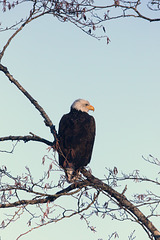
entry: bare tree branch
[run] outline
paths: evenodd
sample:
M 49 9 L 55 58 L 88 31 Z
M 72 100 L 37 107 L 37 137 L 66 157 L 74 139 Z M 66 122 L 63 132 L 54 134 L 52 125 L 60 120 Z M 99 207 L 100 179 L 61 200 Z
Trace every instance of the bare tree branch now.
M 8 77 L 9 81 L 15 85 L 25 96 L 34 106 L 39 112 L 43 118 L 46 126 L 50 128 L 50 130 L 53 135 L 56 141 L 57 139 L 58 141 L 57 134 L 55 127 L 49 117 L 44 110 L 34 98 L 25 90 L 15 78 L 11 75 L 6 67 L 1 64 L 0 65 L 0 71 L 1 71 Z
M 96 189 L 100 189 L 108 193 L 112 198 L 116 199 L 118 204 L 126 209 L 137 218 L 137 221 L 140 221 L 150 232 L 154 237 L 155 239 L 160 238 L 160 233 L 155 227 L 138 208 L 129 201 L 128 200 L 125 196 L 119 193 L 115 190 L 97 178 L 94 177 L 90 172 L 83 168 L 81 171 L 86 178 L 87 176 L 88 181 L 90 181 Z
M 106 6 L 103 2 L 87 0 L 65 1 L 61 0 L 59 1 L 55 0 L 51 1 L 44 0 L 36 1 L 29 0 L 27 4 L 30 4 L 30 11 L 25 13 L 29 16 L 27 18 L 16 21 L 16 23 L 6 27 L 6 28 L 1 27 L 0 31 L 11 30 L 15 31 L 7 41 L 2 50 L 0 54 L 0 61 L 4 55 L 5 51 L 15 36 L 29 23 L 36 19 L 45 15 L 51 15 L 57 18 L 59 21 L 64 22 L 68 21 L 73 24 L 87 34 L 97 39 L 106 38 L 108 44 L 110 40 L 106 33 L 105 27 L 102 25 L 104 22 L 116 19 L 133 17 L 142 19 L 147 21 L 154 22 L 160 21 L 160 17 L 151 17 L 143 14 L 142 8 L 148 8 L 151 12 L 160 11 L 160 4 L 159 0 L 153 0 L 144 2 L 139 0 L 134 1 L 114 0 L 110 1 Z M 19 3 L 18 1 L 11 4 L 9 1 L 0 1 L 3 11 L 7 11 L 7 7 L 10 10 L 20 4 L 24 4 L 27 2 L 23 0 Z M 96 30 L 101 29 L 103 34 L 99 33 L 97 35 Z
M 9 141 L 24 141 L 25 143 L 30 141 L 34 141 L 44 143 L 49 146 L 53 146 L 53 142 L 51 142 L 47 140 L 36 135 L 31 135 L 33 136 L 29 135 L 26 135 L 28 136 L 12 136 L 0 137 L 0 142 Z M 0 152 L 2 152 L 1 150 Z M 13 152 L 12 150 L 11 152 Z
M 86 179 L 85 181 L 77 182 L 72 184 L 68 187 L 60 191 L 53 195 L 45 194 L 40 194 L 36 192 L 23 188 L 16 188 L 19 190 L 23 190 L 29 192 L 36 193 L 40 198 L 40 195 L 43 195 L 45 197 L 43 198 L 28 200 L 22 200 L 12 203 L 10 203 L 0 204 L 0 208 L 10 208 L 19 206 L 24 205 L 32 205 L 45 203 L 50 202 L 56 201 L 55 200 L 63 195 L 64 196 L 73 194 L 76 192 L 71 192 L 72 190 L 77 189 L 78 189 L 78 191 L 82 188 L 90 185 L 90 184 Z M 8 190 L 7 188 L 6 191 Z
M 13 153 L 16 146 L 17 146 L 18 142 L 18 140 L 14 145 L 13 143 L 12 149 L 9 151 L 4 150 L 0 150 L 0 152 L 5 153 Z M 1 141 L 1 140 L 0 139 L 0 141 Z
M 18 209 L 11 217 L 7 219 L 6 223 L 2 221 L 1 227 L 6 227 L 22 215 L 25 210 L 32 217 L 29 221 L 37 217 L 27 208 L 31 205 L 37 205 L 42 215 L 41 224 L 33 227 L 25 233 L 20 235 L 17 239 L 35 229 L 53 222 L 57 222 L 65 218 L 68 218 L 78 214 L 84 219 L 88 227 L 94 232 L 95 229 L 89 225 L 87 218 L 95 214 L 101 213 L 104 218 L 106 213 L 113 218 L 122 220 L 126 218 L 136 222 L 144 229 L 150 239 L 160 239 L 160 233 L 150 220 L 150 216 L 160 216 L 155 214 L 156 210 L 160 204 L 160 197 L 154 193 L 148 191 L 147 195 L 141 194 L 135 194 L 133 200 L 128 200 L 126 196 L 127 184 L 121 194 L 114 189 L 118 181 L 129 180 L 150 182 L 159 186 L 159 181 L 146 178 L 140 177 L 138 173 L 118 178 L 116 167 L 107 179 L 106 177 L 103 181 L 93 176 L 90 172 L 83 168 L 81 171 L 86 179 L 82 178 L 80 182 L 76 182 L 65 188 L 64 187 L 65 180 L 62 176 L 56 185 L 45 181 L 49 178 L 54 162 L 50 159 L 52 161 L 47 172 L 45 172 L 42 178 L 35 182 L 29 169 L 26 166 L 28 173 L 21 176 L 14 177 L 4 168 L 0 169 L 0 185 L 1 201 L 0 208 L 13 208 L 17 207 Z M 143 7 L 145 6 L 154 13 L 160 12 L 160 0 L 151 0 L 146 2 L 138 0 L 129 1 L 121 0 L 112 0 L 106 5 L 96 1 L 89 0 L 59 1 L 55 0 L 49 1 L 45 0 L 35 1 L 30 0 L 26 3 L 30 4 L 30 10 L 26 17 L 16 22 L 5 28 L 1 26 L 0 31 L 14 30 L 14 32 L 6 42 L 0 54 L 0 62 L 11 42 L 23 28 L 34 20 L 45 15 L 52 15 L 62 22 L 70 22 L 87 34 L 97 39 L 106 38 L 108 44 L 110 40 L 106 34 L 106 30 L 102 23 L 116 19 L 133 17 L 152 22 L 160 21 L 160 17 L 150 17 L 150 15 L 144 15 Z M 5 75 L 22 93 L 38 111 L 44 120 L 45 125 L 49 128 L 54 138 L 55 142 L 49 141 L 34 134 L 23 136 L 10 136 L 0 137 L 0 142 L 9 141 L 22 141 L 26 142 L 31 141 L 41 142 L 61 152 L 59 148 L 57 133 L 55 127 L 47 114 L 37 101 L 33 98 L 11 74 L 6 67 L 0 64 L 0 69 Z M 63 196 L 69 196 L 77 201 L 75 210 L 56 205 L 62 210 L 62 214 L 58 217 L 49 217 L 49 204 Z M 19 3 L 18 1 L 11 4 L 10 1 L 0 1 L 3 11 L 10 10 L 19 4 L 23 4 L 27 1 L 23 0 Z M 150 214 L 144 215 L 139 208 L 146 205 L 150 206 Z M 101 207 L 98 202 L 98 198 L 101 193 L 107 200 Z M 159 160 L 151 156 L 145 161 L 159 165 Z M 113 213 L 117 211 L 123 211 L 123 217 L 116 217 Z M 47 193 L 48 189 L 52 190 L 56 188 L 56 193 L 52 194 Z M 115 231 L 109 239 L 119 236 Z M 91 208 L 91 212 L 87 214 L 81 213 Z M 96 33 L 96 30 L 102 30 L 102 34 Z M 134 239 L 133 232 L 128 239 Z M 109 207 L 110 203 L 115 206 L 115 208 Z M 10 152 L 14 152 L 15 144 Z M 46 203 L 47 207 L 44 211 L 44 203 Z M 21 191 L 25 196 L 22 200 Z M 4 183 L 2 179 L 10 180 Z M 47 223 L 43 221 L 47 217 Z M 93 191 L 90 195 L 88 190 Z M 88 201 L 83 201 L 84 197 Z

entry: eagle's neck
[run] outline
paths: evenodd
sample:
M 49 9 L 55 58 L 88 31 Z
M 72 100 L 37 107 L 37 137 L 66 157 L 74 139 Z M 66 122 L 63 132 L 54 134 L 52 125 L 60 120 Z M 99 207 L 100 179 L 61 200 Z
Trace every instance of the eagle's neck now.
M 76 108 L 71 108 L 70 112 L 73 113 L 82 113 L 82 111 L 80 110 L 74 109 Z

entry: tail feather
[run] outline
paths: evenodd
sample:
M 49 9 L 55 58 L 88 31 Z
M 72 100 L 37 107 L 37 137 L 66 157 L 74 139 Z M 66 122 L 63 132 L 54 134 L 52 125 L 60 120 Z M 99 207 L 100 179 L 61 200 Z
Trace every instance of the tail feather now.
M 78 170 L 75 171 L 73 168 L 66 168 L 65 170 L 66 178 L 69 183 L 72 183 L 78 180 L 79 180 L 80 176 L 80 171 Z

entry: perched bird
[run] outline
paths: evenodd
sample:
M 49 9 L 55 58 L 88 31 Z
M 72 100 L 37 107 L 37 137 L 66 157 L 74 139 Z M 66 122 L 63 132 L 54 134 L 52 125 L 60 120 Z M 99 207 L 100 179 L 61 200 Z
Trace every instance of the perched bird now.
M 94 143 L 95 135 L 95 121 L 93 117 L 88 114 L 89 109 L 90 110 L 94 111 L 94 107 L 86 100 L 82 99 L 77 99 L 79 100 L 74 101 L 72 105 L 69 113 L 62 116 L 61 121 L 60 119 L 58 134 L 60 151 L 59 149 L 59 165 L 64 169 L 66 176 L 68 182 L 73 182 L 79 179 L 79 171 L 81 167 L 86 166 L 90 162 Z

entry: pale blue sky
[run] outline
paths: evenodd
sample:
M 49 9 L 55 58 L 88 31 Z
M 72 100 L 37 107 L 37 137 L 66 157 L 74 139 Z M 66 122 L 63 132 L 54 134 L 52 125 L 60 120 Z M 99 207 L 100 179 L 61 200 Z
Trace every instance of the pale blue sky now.
M 29 25 L 13 40 L 4 57 L 2 64 L 6 65 L 11 73 L 32 95 L 44 108 L 57 128 L 60 119 L 63 114 L 68 112 L 73 101 L 78 98 L 87 98 L 95 108 L 95 112 L 91 114 L 95 117 L 97 128 L 96 139 L 92 159 L 90 166 L 95 176 L 102 178 L 106 172 L 105 167 L 113 169 L 115 165 L 120 172 L 130 172 L 135 169 L 140 169 L 144 175 L 155 177 L 159 170 L 143 161 L 142 155 L 147 157 L 150 153 L 156 157 L 160 157 L 160 113 L 159 109 L 160 95 L 159 63 L 160 59 L 160 23 L 151 23 L 134 19 L 124 19 L 105 23 L 106 29 L 111 41 L 108 46 L 104 40 L 98 41 L 88 36 L 71 24 L 61 23 L 51 16 L 35 21 Z M 4 75 L 0 72 L 1 86 L 0 90 L 1 112 L 0 124 L 1 128 L 1 136 L 14 135 L 26 135 L 30 132 L 52 140 L 49 130 L 44 126 L 42 118 L 36 110 Z M 115 231 L 119 231 L 119 239 L 124 240 L 136 228 L 137 239 L 146 239 L 146 235 L 137 225 L 130 222 L 116 222 L 107 217 L 103 219 L 96 217 L 91 219 L 92 225 L 97 225 L 97 233 L 93 234 L 77 216 L 72 219 L 63 221 L 34 231 L 28 235 L 21 238 L 22 240 L 51 239 L 52 235 L 54 239 L 87 240 L 97 240 L 101 238 L 106 240 L 108 235 Z M 13 155 L 0 154 L 0 160 L 15 176 L 23 171 L 26 165 L 30 167 L 37 178 L 39 177 L 37 170 L 42 171 L 41 160 L 46 153 L 46 146 L 41 144 L 22 143 L 18 145 Z M 0 232 L 1 240 L 15 240 L 19 233 L 27 230 L 25 215 L 20 221 Z M 129 191 L 133 194 L 139 191 L 140 186 L 134 183 Z M 1 33 L 2 42 L 5 42 L 5 34 Z M 122 183 L 120 190 L 123 190 L 126 183 Z M 11 145 L 5 145 L 10 150 Z

